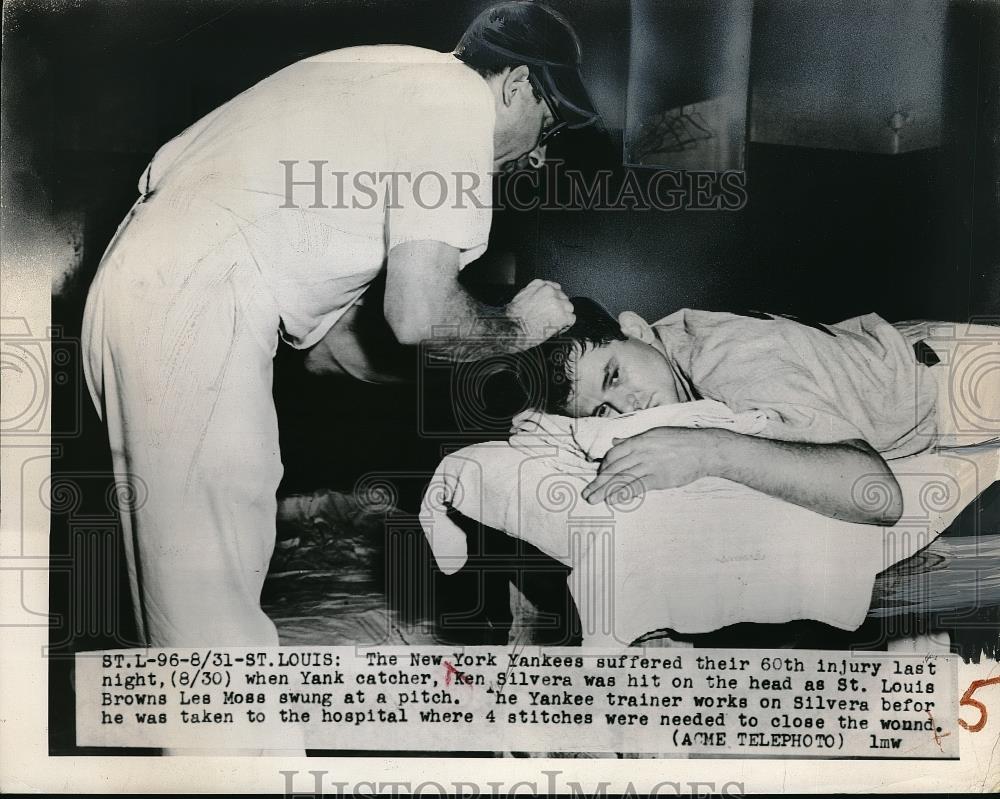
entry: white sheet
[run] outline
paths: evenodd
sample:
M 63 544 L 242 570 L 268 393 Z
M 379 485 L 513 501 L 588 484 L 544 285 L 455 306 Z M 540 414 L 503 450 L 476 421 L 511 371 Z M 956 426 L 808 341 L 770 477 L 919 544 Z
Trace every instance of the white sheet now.
M 924 453 L 890 462 L 904 493 L 904 514 L 897 526 L 887 528 L 837 521 L 719 478 L 705 478 L 681 488 L 652 492 L 621 505 L 587 504 L 579 494 L 596 472 L 597 464 L 582 457 L 575 439 L 538 435 L 535 440 L 520 434 L 509 442 L 488 442 L 467 447 L 443 459 L 425 495 L 420 520 L 440 569 L 446 573 L 456 572 L 467 560 L 466 535 L 446 517 L 448 508 L 528 542 L 573 569 L 569 584 L 583 621 L 585 641 L 592 644 L 625 645 L 652 629 L 669 628 L 682 633 L 701 633 L 739 622 L 780 623 L 797 619 L 815 619 L 843 629 L 856 629 L 865 618 L 876 574 L 929 544 L 996 477 L 1000 449 L 984 448 Z M 875 486 L 858 485 L 858 501 L 884 502 Z M 613 427 L 620 419 L 600 420 Z M 660 416 L 648 426 L 664 424 Z

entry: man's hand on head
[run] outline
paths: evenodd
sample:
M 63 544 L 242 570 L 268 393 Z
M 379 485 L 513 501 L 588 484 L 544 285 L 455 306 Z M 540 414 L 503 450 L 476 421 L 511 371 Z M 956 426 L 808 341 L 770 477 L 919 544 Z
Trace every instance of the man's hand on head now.
M 550 281 L 535 279 L 518 292 L 505 309 L 505 315 L 513 321 L 520 324 L 527 339 L 527 346 L 535 346 L 569 328 L 575 320 L 573 305 L 561 288 L 560 284 Z

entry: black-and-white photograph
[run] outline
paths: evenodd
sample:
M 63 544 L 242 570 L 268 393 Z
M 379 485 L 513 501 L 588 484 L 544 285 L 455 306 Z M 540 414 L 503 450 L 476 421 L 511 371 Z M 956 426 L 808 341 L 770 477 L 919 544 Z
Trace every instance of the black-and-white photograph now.
M 5 572 L 17 601 L 6 625 L 40 631 L 41 751 L 50 758 L 239 756 L 659 760 L 719 758 L 853 759 L 873 773 L 895 760 L 939 758 L 983 782 L 906 783 L 902 789 L 996 790 L 998 774 L 1000 611 L 1000 3 L 988 0 L 421 0 L 11 0 L 3 5 L 3 309 Z M 252 659 L 216 660 L 229 650 L 302 652 L 286 664 L 316 667 L 320 650 L 340 647 L 380 674 L 390 696 L 357 690 L 359 706 L 293 667 L 309 689 L 279 700 L 287 737 L 252 736 L 258 693 L 210 701 L 211 690 L 253 685 Z M 123 673 L 168 650 L 193 651 L 172 688 L 148 677 L 149 704 L 213 705 L 161 713 L 160 729 L 130 732 L 144 678 Z M 704 722 L 702 691 L 727 690 L 732 710 Z M 617 659 L 619 693 L 577 672 Z M 429 651 L 456 652 L 439 675 L 409 674 Z M 758 787 L 704 772 L 714 792 L 751 793 Z M 436 732 L 418 705 L 463 725 Z M 29 285 L 44 293 L 44 317 L 29 310 Z M 675 669 L 661 688 L 641 669 Z M 277 773 L 269 790 L 291 792 L 294 778 Z M 352 667 L 326 659 L 334 686 Z M 322 793 L 303 766 L 298 790 Z

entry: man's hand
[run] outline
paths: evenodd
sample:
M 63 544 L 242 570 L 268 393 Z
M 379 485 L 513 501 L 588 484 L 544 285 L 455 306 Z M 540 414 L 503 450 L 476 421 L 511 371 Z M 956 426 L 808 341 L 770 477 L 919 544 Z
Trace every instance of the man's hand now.
M 513 321 L 520 323 L 528 339 L 527 346 L 534 346 L 567 329 L 575 320 L 572 304 L 558 283 L 536 279 L 525 286 L 510 302 L 505 309 L 505 315 Z
M 625 439 L 613 439 L 614 446 L 608 451 L 599 468 L 598 475 L 583 491 L 583 498 L 592 505 L 625 491 L 636 496 L 646 490 L 681 487 L 709 474 L 709 456 L 717 445 L 717 430 L 661 427 L 652 429 Z

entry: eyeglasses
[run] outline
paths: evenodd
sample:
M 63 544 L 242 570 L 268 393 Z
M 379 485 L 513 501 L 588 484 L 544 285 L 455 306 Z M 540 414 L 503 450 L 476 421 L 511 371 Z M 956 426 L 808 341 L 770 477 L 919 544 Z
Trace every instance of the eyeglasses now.
M 544 89 L 541 82 L 534 74 L 529 72 L 528 79 L 536 93 L 540 96 L 545 103 L 555 123 L 546 130 L 542 130 L 536 147 L 540 148 L 546 146 L 550 141 L 564 130 L 568 124 L 566 121 L 561 121 L 555 110 L 555 107 L 548 94 Z
M 558 135 L 567 127 L 568 123 L 566 122 L 558 122 L 547 130 L 543 131 L 539 138 L 537 147 L 545 147 L 554 138 Z

